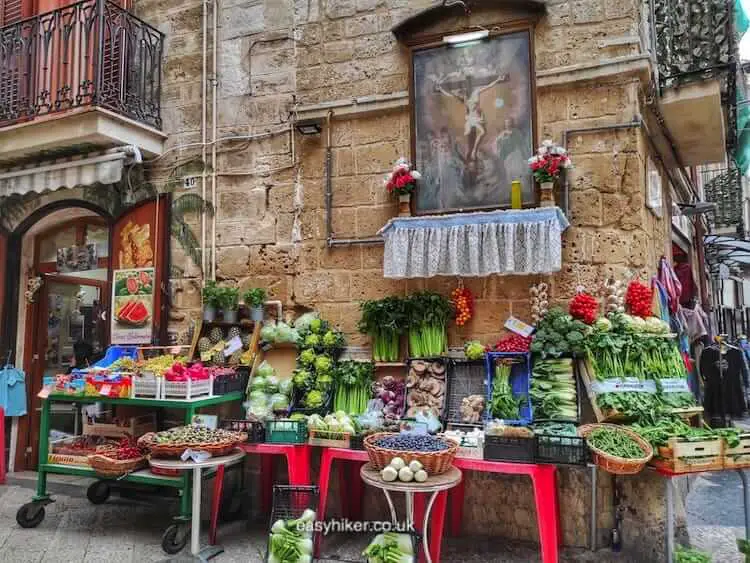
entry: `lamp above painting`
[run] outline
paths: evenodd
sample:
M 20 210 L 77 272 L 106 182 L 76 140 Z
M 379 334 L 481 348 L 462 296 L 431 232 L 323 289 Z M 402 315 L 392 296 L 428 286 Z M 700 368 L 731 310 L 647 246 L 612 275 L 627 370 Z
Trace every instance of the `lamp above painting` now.
M 489 35 L 489 30 L 478 30 L 476 31 L 446 36 L 442 38 L 443 43 L 451 45 L 464 45 L 468 43 L 472 43 L 486 39 Z

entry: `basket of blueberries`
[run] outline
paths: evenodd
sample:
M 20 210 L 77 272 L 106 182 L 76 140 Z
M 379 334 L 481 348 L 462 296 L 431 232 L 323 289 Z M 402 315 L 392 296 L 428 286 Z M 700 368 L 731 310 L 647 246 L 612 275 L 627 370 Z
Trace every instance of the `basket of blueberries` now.
M 415 460 L 420 462 L 425 470 L 430 475 L 439 475 L 449 470 L 452 464 L 460 445 L 457 441 L 441 436 L 434 436 L 427 434 L 393 433 L 377 433 L 365 437 L 364 446 L 370 461 L 374 469 L 381 470 L 388 466 L 394 457 L 400 457 L 407 464 Z

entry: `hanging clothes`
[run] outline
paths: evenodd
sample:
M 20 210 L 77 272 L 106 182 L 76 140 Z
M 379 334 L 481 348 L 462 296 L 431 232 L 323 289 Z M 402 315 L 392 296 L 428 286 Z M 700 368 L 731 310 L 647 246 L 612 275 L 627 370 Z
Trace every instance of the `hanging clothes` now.
M 693 271 L 691 265 L 686 262 L 682 262 L 675 265 L 674 270 L 677 277 L 681 285 L 681 292 L 679 300 L 680 304 L 684 307 L 687 307 L 695 297 L 697 288 L 693 276 Z
M 742 381 L 745 364 L 742 350 L 732 347 L 726 347 L 725 353 L 721 353 L 718 346 L 712 346 L 703 350 L 700 359 L 700 372 L 705 382 L 705 392 L 703 405 L 707 416 L 712 420 L 716 419 L 721 420 L 722 416 L 741 417 L 745 409 L 745 401 Z
M 680 304 L 680 298 L 682 291 L 682 287 L 679 279 L 671 265 L 663 255 L 660 260 L 657 276 L 658 281 L 666 291 L 668 299 L 668 306 L 671 313 L 676 313 Z
M 6 416 L 22 416 L 27 414 L 26 397 L 26 380 L 25 373 L 11 365 L 7 365 L 0 370 L 0 405 L 4 410 Z

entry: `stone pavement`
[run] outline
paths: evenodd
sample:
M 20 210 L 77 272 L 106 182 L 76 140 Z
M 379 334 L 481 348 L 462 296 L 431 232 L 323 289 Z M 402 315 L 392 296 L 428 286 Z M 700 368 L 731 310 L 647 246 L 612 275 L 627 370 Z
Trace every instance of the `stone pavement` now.
M 8 486 L 0 486 L 0 560 L 4 563 L 145 563 L 168 560 L 161 547 L 161 536 L 177 506 L 173 500 L 134 500 L 121 498 L 115 493 L 107 503 L 96 506 L 89 503 L 85 496 L 87 480 L 54 476 L 51 480 L 50 489 L 56 502 L 48 506 L 45 520 L 36 529 L 22 529 L 15 523 L 16 510 L 32 497 L 34 480 L 28 475 L 12 478 Z M 511 543 L 504 540 L 471 538 L 458 540 L 445 540 L 442 559 L 443 563 L 478 562 L 533 563 L 540 561 L 537 545 Z M 243 521 L 220 526 L 219 539 L 226 552 L 213 560 L 217 563 L 260 563 L 265 559 L 266 539 L 262 523 L 250 529 Z M 325 561 L 341 559 L 360 561 L 359 555 L 369 538 L 338 536 L 325 539 Z M 565 563 L 631 563 L 630 559 L 604 550 L 594 553 L 581 550 L 566 550 L 560 560 Z M 185 553 L 169 559 L 172 563 L 192 560 Z

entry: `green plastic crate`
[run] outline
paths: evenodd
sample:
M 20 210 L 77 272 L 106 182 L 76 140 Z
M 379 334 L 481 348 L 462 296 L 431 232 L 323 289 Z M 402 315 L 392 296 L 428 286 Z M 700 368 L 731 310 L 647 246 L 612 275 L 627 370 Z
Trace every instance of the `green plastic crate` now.
M 299 444 L 306 443 L 308 435 L 306 422 L 302 420 L 281 419 L 268 421 L 266 425 L 266 443 Z

